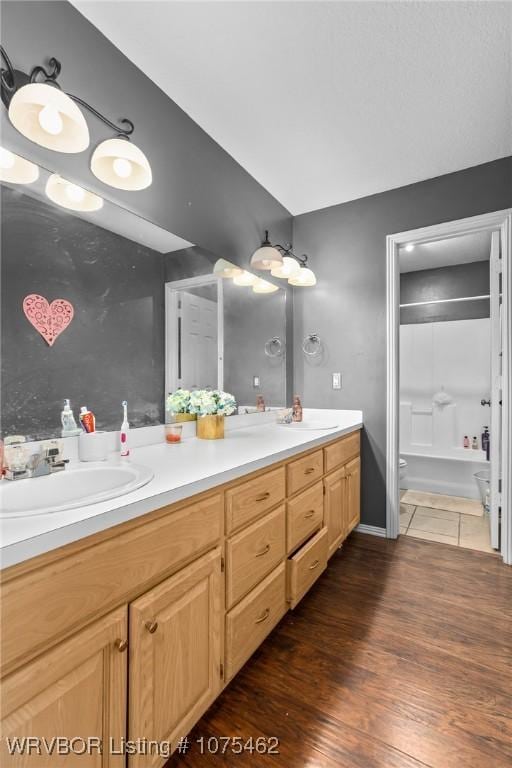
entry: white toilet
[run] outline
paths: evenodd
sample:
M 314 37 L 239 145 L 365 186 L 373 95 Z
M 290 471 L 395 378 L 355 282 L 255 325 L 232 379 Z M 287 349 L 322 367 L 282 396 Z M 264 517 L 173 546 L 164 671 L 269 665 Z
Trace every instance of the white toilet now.
M 400 457 L 399 462 L 400 485 L 401 490 L 407 488 L 406 482 L 407 470 L 407 463 L 404 458 Z

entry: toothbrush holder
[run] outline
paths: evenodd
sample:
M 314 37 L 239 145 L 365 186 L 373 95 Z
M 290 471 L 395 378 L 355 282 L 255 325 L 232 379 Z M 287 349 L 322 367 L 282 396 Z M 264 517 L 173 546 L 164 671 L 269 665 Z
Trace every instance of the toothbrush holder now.
M 108 455 L 108 433 L 103 431 L 96 431 L 91 433 L 82 432 L 79 437 L 79 459 L 84 462 L 93 461 L 103 461 L 107 459 Z

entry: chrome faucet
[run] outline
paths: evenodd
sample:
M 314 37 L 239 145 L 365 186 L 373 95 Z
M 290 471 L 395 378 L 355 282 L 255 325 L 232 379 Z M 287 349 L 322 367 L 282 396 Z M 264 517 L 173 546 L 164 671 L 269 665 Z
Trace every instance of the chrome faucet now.
M 39 477 L 64 470 L 69 460 L 63 459 L 62 443 L 58 440 L 52 440 L 44 441 L 40 446 L 38 452 L 28 455 L 25 437 L 13 437 L 5 439 L 5 449 L 4 453 L 6 465 L 4 475 L 6 480 L 16 480 Z

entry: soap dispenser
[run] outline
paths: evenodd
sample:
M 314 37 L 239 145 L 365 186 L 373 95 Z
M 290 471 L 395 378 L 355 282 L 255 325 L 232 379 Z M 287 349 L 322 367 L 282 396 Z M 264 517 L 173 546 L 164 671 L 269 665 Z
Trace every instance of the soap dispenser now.
M 303 415 L 303 411 L 301 401 L 299 396 L 295 395 L 294 397 L 292 411 L 292 418 L 293 422 L 302 422 Z
M 76 421 L 73 412 L 71 408 L 69 399 L 64 399 L 64 407 L 61 413 L 61 422 L 62 426 L 61 437 L 76 436 L 81 434 L 81 429 L 77 427 Z

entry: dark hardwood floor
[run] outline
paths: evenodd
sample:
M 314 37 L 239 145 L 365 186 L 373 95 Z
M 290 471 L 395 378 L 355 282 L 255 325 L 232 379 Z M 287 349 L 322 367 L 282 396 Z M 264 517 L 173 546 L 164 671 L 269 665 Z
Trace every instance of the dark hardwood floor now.
M 191 747 L 186 755 L 173 755 L 168 767 L 213 766 L 272 766 L 279 768 L 511 768 L 512 764 L 512 568 L 504 566 L 497 556 L 404 537 L 397 542 L 354 533 L 331 561 L 328 569 L 294 612 L 289 612 L 189 735 Z M 213 736 L 278 737 L 279 755 L 238 754 L 202 755 L 197 739 Z

